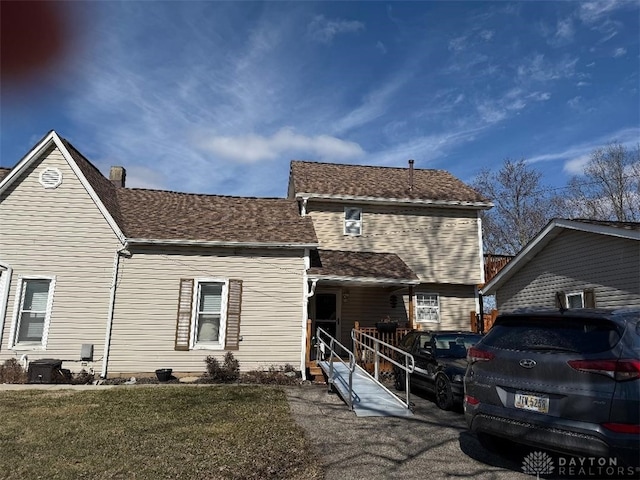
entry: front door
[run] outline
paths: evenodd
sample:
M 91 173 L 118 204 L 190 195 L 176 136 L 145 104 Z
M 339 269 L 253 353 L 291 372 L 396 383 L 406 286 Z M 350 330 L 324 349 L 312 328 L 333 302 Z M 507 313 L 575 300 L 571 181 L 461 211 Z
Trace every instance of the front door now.
M 314 325 L 313 329 L 314 335 L 318 327 L 323 329 L 330 335 L 340 341 L 340 290 L 326 291 L 316 292 L 315 296 L 314 317 Z

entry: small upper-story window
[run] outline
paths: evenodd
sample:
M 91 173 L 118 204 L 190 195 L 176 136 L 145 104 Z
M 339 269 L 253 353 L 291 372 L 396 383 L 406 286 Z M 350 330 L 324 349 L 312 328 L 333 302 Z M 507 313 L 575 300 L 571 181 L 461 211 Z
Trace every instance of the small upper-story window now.
M 356 207 L 344 207 L 344 235 L 358 236 L 362 234 L 362 208 Z
M 576 292 L 574 293 L 570 293 L 566 294 L 566 302 L 567 308 L 573 309 L 574 308 L 584 308 L 585 306 L 584 297 L 583 292 Z

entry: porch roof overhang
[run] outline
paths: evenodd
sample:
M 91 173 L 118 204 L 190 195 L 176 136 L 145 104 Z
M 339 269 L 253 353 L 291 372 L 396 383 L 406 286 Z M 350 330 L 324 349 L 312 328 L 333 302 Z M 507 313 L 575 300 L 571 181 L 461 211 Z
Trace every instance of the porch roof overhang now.
M 379 285 L 390 286 L 410 286 L 420 284 L 420 280 L 413 270 L 395 254 L 384 253 L 344 251 L 330 250 L 313 250 L 310 255 L 311 265 L 307 272 L 308 279 L 312 281 L 318 281 L 337 284 L 347 284 L 369 286 Z

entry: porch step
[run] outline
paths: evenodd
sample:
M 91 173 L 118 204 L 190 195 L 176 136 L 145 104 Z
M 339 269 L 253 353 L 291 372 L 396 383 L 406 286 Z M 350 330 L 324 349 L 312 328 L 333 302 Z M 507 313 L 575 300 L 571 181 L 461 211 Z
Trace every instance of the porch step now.
M 324 375 L 322 370 L 315 362 L 311 364 L 310 364 L 308 368 L 309 372 L 309 379 L 315 383 L 325 383 Z

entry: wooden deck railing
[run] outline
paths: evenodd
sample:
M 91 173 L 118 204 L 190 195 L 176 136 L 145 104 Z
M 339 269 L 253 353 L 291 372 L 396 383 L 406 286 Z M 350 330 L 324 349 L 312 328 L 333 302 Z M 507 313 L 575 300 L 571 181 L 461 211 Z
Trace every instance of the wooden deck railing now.
M 360 327 L 359 322 L 355 322 L 355 329 L 391 345 L 397 346 L 400 339 L 408 332 L 412 330 L 409 328 L 398 328 L 394 331 L 388 332 L 384 331 L 380 331 L 375 327 Z M 359 346 L 354 353 L 356 357 L 356 361 L 364 368 L 373 370 L 373 353 Z M 314 334 L 312 330 L 312 321 L 310 318 L 307 322 L 306 355 L 306 364 L 309 368 L 312 364 L 312 348 L 313 350 L 311 339 Z M 380 361 L 380 372 L 391 372 L 393 365 L 382 358 Z M 388 356 L 393 357 L 393 352 L 389 349 L 382 349 L 381 352 Z M 350 342 L 344 345 L 350 345 Z
M 409 328 L 398 328 L 393 331 L 388 332 L 379 330 L 375 327 L 360 327 L 359 322 L 355 322 L 355 330 L 359 331 L 394 346 L 398 345 L 400 339 L 408 332 L 412 330 Z M 357 362 L 367 370 L 373 371 L 373 352 L 361 347 L 357 347 L 355 353 Z M 381 358 L 379 368 L 379 372 L 391 372 L 394 366 L 389 362 Z M 390 349 L 382 347 L 380 352 L 390 357 L 394 358 L 394 352 Z M 373 342 L 367 343 L 367 339 L 363 338 L 364 343 L 373 348 Z

